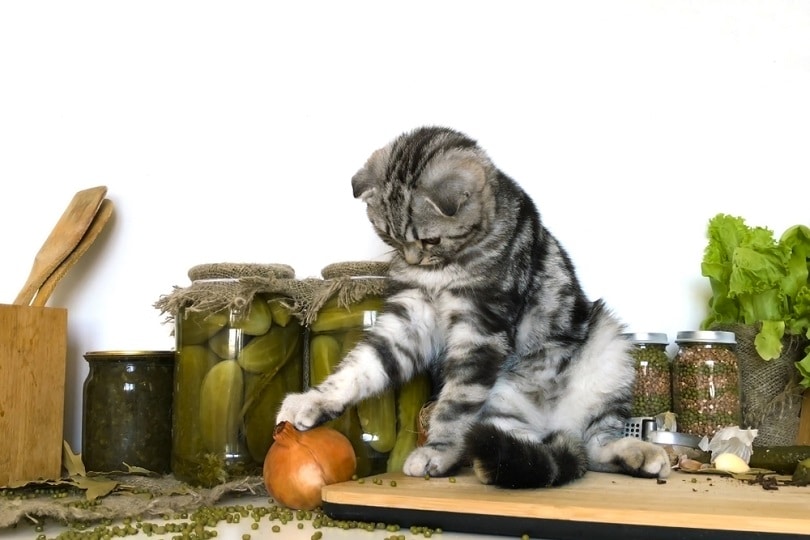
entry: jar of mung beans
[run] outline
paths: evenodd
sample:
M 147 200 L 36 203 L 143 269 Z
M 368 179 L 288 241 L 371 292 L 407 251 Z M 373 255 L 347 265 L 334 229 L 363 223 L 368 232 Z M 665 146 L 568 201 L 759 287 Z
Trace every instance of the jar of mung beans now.
M 666 333 L 631 333 L 623 335 L 634 344 L 630 352 L 635 361 L 635 375 L 631 416 L 636 417 L 649 417 L 664 413 L 672 410 L 671 379 L 670 359 L 666 351 L 668 340 Z
M 741 419 L 740 381 L 737 357 L 735 350 L 736 338 L 734 332 L 720 331 L 684 331 L 678 333 L 676 340 L 678 348 L 673 364 L 673 405 L 677 418 L 678 431 L 695 435 L 711 437 L 719 430 L 725 427 L 740 425 Z

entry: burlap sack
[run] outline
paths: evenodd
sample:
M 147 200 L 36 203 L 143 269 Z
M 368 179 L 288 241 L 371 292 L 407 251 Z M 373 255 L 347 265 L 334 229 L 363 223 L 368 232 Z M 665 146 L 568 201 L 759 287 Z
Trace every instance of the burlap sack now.
M 766 361 L 756 351 L 754 341 L 761 325 L 716 325 L 711 329 L 735 332 L 737 341 L 736 352 L 739 364 L 743 427 L 757 429 L 758 433 L 752 445 L 763 447 L 795 445 L 798 432 L 802 395 L 802 389 L 799 385 L 799 374 L 794 364 L 804 356 L 803 351 L 808 341 L 802 336 L 784 336 L 783 341 L 783 350 L 779 358 Z

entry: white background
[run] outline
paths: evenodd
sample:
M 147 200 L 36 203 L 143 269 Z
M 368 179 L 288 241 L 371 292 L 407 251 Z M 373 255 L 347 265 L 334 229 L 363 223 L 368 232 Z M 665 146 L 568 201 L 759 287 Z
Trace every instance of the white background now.
M 81 386 L 88 368 L 82 354 L 95 349 L 173 349 L 171 330 L 152 304 L 175 285 L 188 286 L 187 270 L 196 264 L 215 262 L 286 263 L 301 277 L 315 276 L 328 263 L 382 257 L 387 248 L 373 236 L 362 204 L 351 197 L 350 178 L 372 152 L 398 134 L 422 124 L 448 125 L 475 137 L 501 169 L 521 183 L 534 198 L 548 227 L 568 248 L 589 296 L 605 298 L 633 331 L 676 332 L 696 329 L 705 314 L 709 282 L 699 273 L 708 219 L 720 211 L 781 232 L 790 225 L 810 222 L 807 182 L 810 178 L 810 1 L 567 1 L 563 2 L 473 1 L 140 2 L 1 2 L 0 12 L 0 302 L 11 303 L 27 277 L 36 253 L 76 190 L 106 184 L 117 211 L 108 229 L 57 289 L 49 304 L 70 310 L 65 438 L 80 450 Z

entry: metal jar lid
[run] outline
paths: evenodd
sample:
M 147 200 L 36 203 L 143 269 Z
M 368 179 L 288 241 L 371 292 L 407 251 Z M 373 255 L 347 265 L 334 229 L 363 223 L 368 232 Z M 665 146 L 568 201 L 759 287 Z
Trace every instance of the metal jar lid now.
M 657 344 L 666 345 L 669 343 L 668 338 L 666 333 L 626 333 L 621 335 L 636 344 Z
M 706 343 L 729 344 L 731 345 L 736 344 L 736 336 L 733 332 L 723 331 L 682 331 L 677 334 L 676 343 Z
M 110 350 L 108 351 L 92 351 L 84 354 L 84 358 L 88 361 L 160 361 L 167 362 L 174 361 L 175 357 L 175 351 L 159 350 Z

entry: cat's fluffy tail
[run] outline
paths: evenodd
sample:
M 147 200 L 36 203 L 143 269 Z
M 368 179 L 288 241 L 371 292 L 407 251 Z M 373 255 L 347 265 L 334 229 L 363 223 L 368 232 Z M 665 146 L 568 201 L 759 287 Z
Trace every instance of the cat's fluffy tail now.
M 581 440 L 562 432 L 556 432 L 549 435 L 541 442 L 531 441 L 504 432 L 491 425 L 479 424 L 474 426 L 467 436 L 466 447 L 476 475 L 482 483 L 513 489 L 559 486 L 580 478 L 586 473 L 588 462 L 584 444 Z

